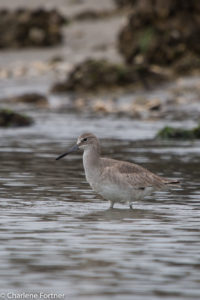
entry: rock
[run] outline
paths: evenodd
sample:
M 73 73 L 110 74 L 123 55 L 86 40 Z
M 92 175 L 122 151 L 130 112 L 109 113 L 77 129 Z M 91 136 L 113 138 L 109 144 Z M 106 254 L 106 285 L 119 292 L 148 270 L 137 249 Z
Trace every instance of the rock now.
M 183 57 L 176 62 L 175 61 L 174 68 L 175 72 L 179 74 L 185 74 L 199 72 L 200 68 L 200 55 L 198 56 L 193 55 L 190 53 L 189 53 Z
M 0 109 L 0 127 L 15 127 L 30 126 L 32 123 L 33 125 L 33 120 L 29 117 L 15 112 L 9 109 Z
M 79 111 L 83 112 L 86 107 L 86 100 L 82 98 L 77 98 L 79 99 L 75 99 L 74 104 L 74 108 Z
M 130 7 L 132 8 L 135 4 L 137 1 L 135 0 L 113 0 L 117 6 L 117 7 L 121 8 L 126 7 L 130 8 Z
M 144 65 L 135 65 L 129 66 L 122 64 L 117 64 L 111 63 L 102 59 L 98 60 L 89 59 L 75 66 L 70 73 L 66 81 L 57 83 L 52 87 L 52 91 L 57 93 L 62 92 L 93 92 L 98 91 L 101 89 L 120 88 L 130 86 L 134 86 L 138 84 L 148 87 L 152 84 L 156 82 L 157 83 L 167 77 L 152 70 Z
M 74 16 L 73 20 L 78 21 L 86 21 L 90 20 L 92 21 L 97 20 L 101 18 L 102 18 L 107 15 L 107 11 L 103 12 L 105 11 L 97 11 L 89 9 L 88 10 L 82 11 Z
M 72 19 L 72 21 L 93 21 L 102 20 L 102 19 L 111 17 L 117 13 L 117 10 L 102 10 L 86 9 L 88 10 L 84 10 L 76 14 Z
M 161 109 L 161 103 L 160 99 L 153 99 L 149 101 L 148 101 L 146 105 L 147 109 L 151 111 L 157 111 Z
M 172 65 L 185 57 L 185 55 L 190 55 L 199 58 L 200 56 L 200 45 L 199 41 L 200 25 L 200 2 L 195 0 L 188 1 L 176 0 L 171 0 L 167 1 L 163 0 L 157 0 L 153 1 L 145 0 L 138 0 L 136 1 L 132 1 L 134 9 L 132 11 L 127 24 L 121 31 L 119 35 L 118 47 L 120 52 L 124 57 L 127 63 L 134 63 L 138 58 L 143 62 L 149 64 L 156 64 L 162 66 L 167 66 Z M 185 26 L 182 24 L 188 24 Z
M 112 114 L 116 113 L 117 110 L 116 110 L 115 106 L 114 106 L 112 101 L 108 101 L 106 102 L 99 99 L 100 100 L 96 100 L 93 104 L 92 107 L 92 111 L 96 113 L 107 114 Z
M 200 125 L 190 130 L 186 129 L 169 127 L 167 126 L 163 128 L 163 129 L 159 131 L 156 137 L 158 138 L 165 139 L 180 139 L 184 140 L 189 139 L 200 139 Z
M 52 93 L 66 93 L 68 91 L 66 81 L 62 81 L 64 82 L 58 82 L 54 84 L 53 85 L 50 90 L 51 90 Z
M 59 55 L 57 55 L 53 56 L 51 59 L 50 58 L 48 62 L 50 63 L 48 64 L 55 64 L 63 62 L 64 58 L 63 57 Z
M 200 139 L 200 125 L 198 126 L 192 130 L 194 135 L 196 139 Z
M 14 11 L 0 10 L 0 48 L 16 48 L 27 47 L 50 46 L 60 44 L 62 41 L 62 37 L 61 28 L 65 21 L 64 17 L 59 14 L 56 10 L 47 11 L 43 9 L 30 10 L 28 9 L 19 9 Z
M 48 99 L 44 95 L 36 93 L 31 93 L 29 94 L 25 94 L 18 96 L 13 97 L 6 99 L 3 100 L 5 101 L 9 101 L 19 103 L 23 103 L 33 105 L 40 107 L 47 107 L 48 105 Z

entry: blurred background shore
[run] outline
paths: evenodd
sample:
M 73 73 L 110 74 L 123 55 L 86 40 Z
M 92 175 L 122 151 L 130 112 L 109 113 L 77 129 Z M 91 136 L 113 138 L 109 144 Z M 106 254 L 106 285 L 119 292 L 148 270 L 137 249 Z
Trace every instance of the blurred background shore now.
M 153 2 L 143 1 L 93 1 L 69 0 L 65 1 L 34 1 L 33 3 L 24 1 L 1 1 L 1 19 L 0 24 L 1 36 L 0 43 L 1 53 L 0 57 L 1 99 L 2 105 L 18 107 L 15 102 L 34 105 L 34 101 L 38 106 L 41 97 L 41 106 L 44 106 L 44 97 L 46 101 L 46 108 L 53 109 L 104 115 L 110 114 L 116 116 L 121 115 L 144 120 L 151 119 L 192 120 L 196 122 L 200 111 L 199 104 L 199 78 L 200 62 L 198 45 L 199 15 L 199 8 L 197 3 L 193 1 L 189 4 L 177 1 L 166 3 L 162 1 Z M 36 100 L 32 94 L 31 101 L 24 93 L 35 93 Z M 16 101 L 12 101 L 13 97 L 22 95 L 22 101 L 19 96 Z M 187 26 L 182 26 L 185 19 L 189 20 Z

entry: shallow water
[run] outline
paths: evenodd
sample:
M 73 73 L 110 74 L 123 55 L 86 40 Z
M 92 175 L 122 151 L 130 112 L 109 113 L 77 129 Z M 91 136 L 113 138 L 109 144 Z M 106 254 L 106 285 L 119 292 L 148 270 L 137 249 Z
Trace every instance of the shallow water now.
M 147 138 L 145 134 L 152 137 L 159 126 L 136 122 L 109 119 L 90 120 L 72 115 L 49 114 L 45 120 L 45 113 L 40 115 L 37 124 L 31 128 L 11 130 L 1 130 L 0 177 L 0 209 L 1 213 L 0 226 L 1 251 L 0 262 L 0 280 L 1 292 L 8 296 L 8 292 L 23 293 L 51 292 L 64 294 L 67 299 L 199 299 L 200 289 L 200 193 L 199 188 L 200 166 L 199 161 L 200 143 L 162 143 L 149 140 L 138 141 L 139 137 Z M 55 157 L 66 150 L 80 130 L 78 123 L 82 124 L 81 131 L 90 130 L 105 138 L 102 142 L 105 154 L 110 157 L 132 161 L 139 163 L 157 173 L 169 177 L 179 178 L 182 182 L 182 187 L 172 191 L 151 196 L 143 201 L 135 203 L 133 212 L 126 206 L 117 205 L 113 210 L 108 209 L 109 204 L 93 193 L 85 181 L 80 152 L 60 161 L 55 161 Z M 119 138 L 110 139 L 112 135 Z M 54 123 L 50 122 L 53 117 Z

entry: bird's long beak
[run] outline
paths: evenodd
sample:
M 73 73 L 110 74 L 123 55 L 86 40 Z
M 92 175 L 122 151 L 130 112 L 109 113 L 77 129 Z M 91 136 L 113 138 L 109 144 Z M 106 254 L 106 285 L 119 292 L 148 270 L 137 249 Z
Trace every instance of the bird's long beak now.
M 56 160 L 58 160 L 71 153 L 71 152 L 75 152 L 75 151 L 79 150 L 79 148 L 77 144 L 75 144 L 75 145 L 68 150 L 68 151 L 61 155 L 56 158 Z

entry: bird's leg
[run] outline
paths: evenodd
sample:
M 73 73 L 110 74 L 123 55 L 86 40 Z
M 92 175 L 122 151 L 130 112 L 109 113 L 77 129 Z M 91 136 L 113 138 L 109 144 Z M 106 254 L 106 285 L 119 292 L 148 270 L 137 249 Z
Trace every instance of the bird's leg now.
M 110 207 L 108 208 L 112 209 L 114 206 L 114 202 L 112 201 L 110 201 Z
M 133 209 L 133 203 L 132 202 L 130 203 L 129 204 L 130 209 Z

